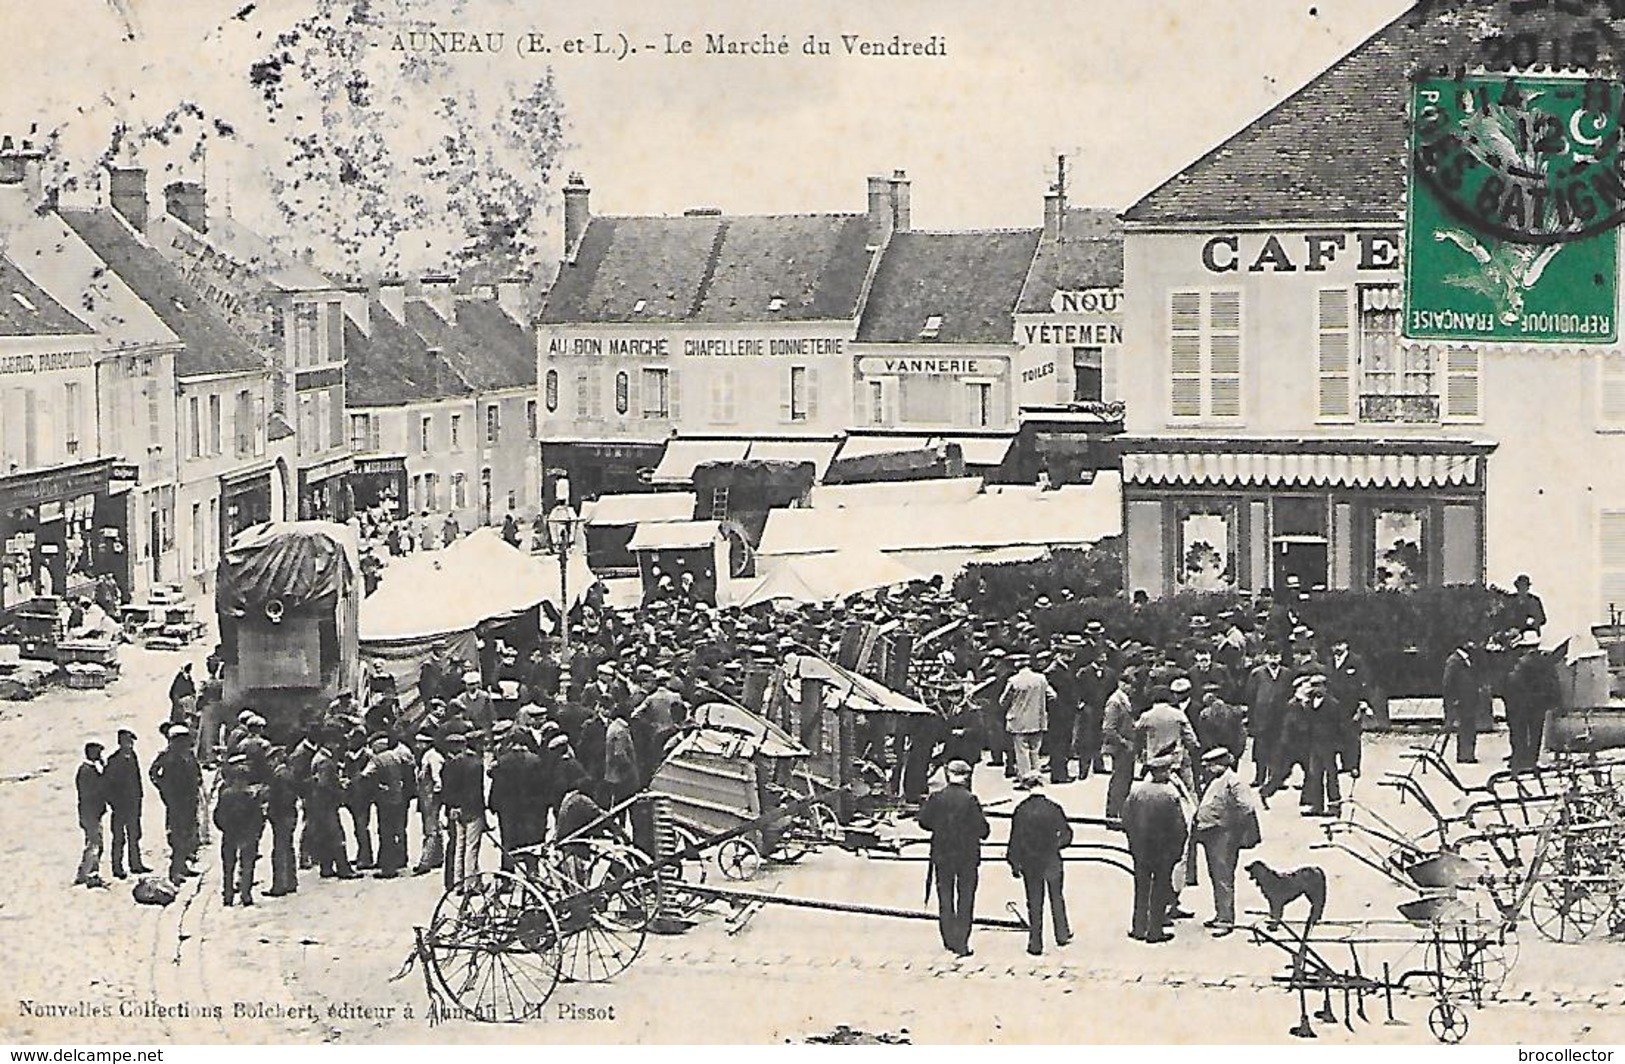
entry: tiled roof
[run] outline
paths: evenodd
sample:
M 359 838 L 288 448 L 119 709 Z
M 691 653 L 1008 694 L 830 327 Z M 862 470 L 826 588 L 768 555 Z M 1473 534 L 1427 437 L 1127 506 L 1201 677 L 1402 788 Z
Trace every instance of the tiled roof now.
M 357 407 L 387 406 L 467 394 L 473 391 L 430 348 L 429 344 L 412 328 L 397 320 L 374 299 L 368 313 L 370 333 L 364 333 L 355 322 L 346 317 L 346 404 Z
M 1157 224 L 1196 223 L 1401 221 L 1404 217 L 1407 170 L 1407 120 L 1409 87 L 1416 71 L 1452 67 L 1484 55 L 1483 41 L 1499 34 L 1531 34 L 1538 42 L 1565 38 L 1582 20 L 1560 14 L 1566 4 L 1534 4 L 1518 15 L 1516 28 L 1496 25 L 1509 11 L 1504 0 L 1427 0 L 1394 20 L 1291 96 L 1137 202 L 1124 215 L 1131 222 Z M 1625 33 L 1625 21 L 1598 16 L 1596 23 L 1613 23 L 1613 34 Z
M 1018 307 L 1018 313 L 1044 313 L 1049 311 L 1051 298 L 1055 291 L 1100 287 L 1117 287 L 1123 284 L 1123 241 L 1121 224 L 1114 211 L 1092 208 L 1068 209 L 1059 240 L 1041 240 Z
M 482 390 L 535 386 L 537 382 L 538 354 L 533 335 L 511 318 L 495 300 L 461 299 L 456 302 L 456 331 L 458 344 L 446 353 L 463 377 Z
M 0 255 L 0 336 L 44 336 L 91 335 L 93 330 L 52 298 L 29 279 L 15 263 Z
M 870 259 L 865 216 L 852 214 L 758 216 L 602 217 L 592 219 L 580 243 L 575 262 L 562 265 L 543 312 L 543 323 L 593 322 L 650 323 L 679 321 L 732 322 L 835 320 L 854 317 Z
M 260 354 L 215 311 L 209 302 L 190 285 L 177 269 L 109 210 L 64 210 L 59 213 L 67 224 L 185 345 L 176 355 L 175 372 L 181 378 L 261 370 L 265 364 Z
M 196 256 L 194 245 L 203 245 L 245 271 L 248 281 L 281 291 L 321 291 L 334 289 L 334 282 L 318 271 L 277 249 L 265 238 L 229 216 L 210 216 L 208 232 L 199 233 L 171 215 L 157 214 L 149 228 L 149 237 L 163 250 L 189 257 Z
M 1018 230 L 942 233 L 909 231 L 892 235 L 878 269 L 858 329 L 857 341 L 884 343 L 1012 343 L 1013 315 L 1041 235 L 1039 230 Z M 928 335 L 927 322 L 940 317 L 935 333 Z

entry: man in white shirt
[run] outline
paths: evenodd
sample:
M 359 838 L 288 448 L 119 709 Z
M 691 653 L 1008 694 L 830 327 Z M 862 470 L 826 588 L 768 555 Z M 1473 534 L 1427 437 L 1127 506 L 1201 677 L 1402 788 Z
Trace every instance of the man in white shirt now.
M 1043 736 L 1047 728 L 1049 703 L 1057 698 L 1055 690 L 1043 675 L 1033 670 L 1026 655 L 1016 655 L 1012 659 L 1019 669 L 1008 681 L 1000 701 L 1005 708 L 1007 729 L 1011 738 L 1016 761 L 1017 789 L 1028 789 L 1039 781 L 1039 754 Z

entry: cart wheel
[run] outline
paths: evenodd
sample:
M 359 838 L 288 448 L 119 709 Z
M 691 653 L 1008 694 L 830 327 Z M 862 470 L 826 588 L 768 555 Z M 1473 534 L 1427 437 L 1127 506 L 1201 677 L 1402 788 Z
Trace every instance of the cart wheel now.
M 559 925 L 554 910 L 543 892 L 522 877 L 502 872 L 482 872 L 465 878 L 445 893 L 435 910 L 424 941 L 429 951 L 426 961 L 442 991 L 463 1011 L 460 1017 L 485 1022 L 515 1022 L 538 1017 L 560 979 L 562 955 Z
M 738 881 L 750 880 L 756 876 L 761 866 L 761 856 L 756 846 L 749 839 L 737 837 L 721 844 L 717 851 L 716 860 L 724 877 Z
M 1496 931 L 1493 937 L 1476 930 L 1470 924 L 1442 927 L 1439 940 L 1440 974 L 1446 984 L 1478 1001 L 1485 997 L 1493 997 L 1501 991 L 1518 957 L 1519 945 L 1515 930 L 1506 926 Z
M 1568 943 L 1579 942 L 1590 934 L 1603 914 L 1612 905 L 1608 898 L 1595 895 L 1587 884 L 1559 878 L 1540 882 L 1531 894 L 1529 901 L 1530 916 L 1538 931 L 1550 941 Z
M 1430 1011 L 1428 1019 L 1430 1030 L 1438 1041 L 1447 1044 L 1459 1044 L 1467 1034 L 1469 1023 L 1466 1012 L 1448 1000 L 1440 1000 Z
M 633 963 L 645 944 L 648 928 L 658 914 L 657 897 L 650 879 L 637 877 L 637 870 L 650 862 L 639 852 L 614 844 L 596 843 L 580 871 L 580 879 L 570 886 L 573 897 L 555 902 L 556 908 L 578 910 L 580 919 L 564 919 L 562 978 L 572 982 L 609 982 Z

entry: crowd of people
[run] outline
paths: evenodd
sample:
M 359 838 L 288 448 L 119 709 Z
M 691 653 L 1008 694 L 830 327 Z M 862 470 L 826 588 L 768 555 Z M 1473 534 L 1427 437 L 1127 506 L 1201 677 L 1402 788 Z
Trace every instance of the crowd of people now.
M 1057 627 L 1045 600 L 1005 618 L 977 617 L 939 581 L 791 609 L 714 607 L 681 595 L 657 597 L 634 610 L 583 606 L 567 655 L 536 618 L 487 634 L 471 662 L 441 651 L 422 666 L 413 700 L 378 672 L 361 691 L 306 710 L 293 730 L 279 732 L 251 707 L 224 720 L 214 661 L 200 689 L 184 668 L 173 686 L 163 749 L 145 775 L 135 770 L 135 735 L 121 731 L 113 758 L 91 743 L 79 775 L 80 817 L 87 841 L 78 881 L 98 886 L 102 818 L 112 810 L 113 875 L 144 872 L 139 830 L 142 782 L 152 783 L 165 807 L 171 881 L 196 874 L 197 850 L 211 823 L 221 836 L 222 901 L 250 905 L 264 828 L 271 828 L 271 897 L 299 890 L 301 871 L 341 880 L 371 869 L 380 879 L 441 869 L 449 887 L 480 866 L 481 845 L 493 820 L 505 869 L 526 863 L 540 844 L 596 822 L 647 786 L 693 709 L 713 699 L 758 705 L 763 675 L 796 682 L 798 661 L 812 654 L 864 671 L 929 705 L 934 713 L 859 716 L 858 757 L 931 832 L 944 947 L 966 953 L 984 825 L 970 789 L 977 765 L 1000 770 L 1028 795 L 1012 824 L 1009 864 L 1027 883 L 1035 952 L 1042 948 L 1042 909 L 1048 900 L 1058 943 L 1070 937 L 1061 884 L 1066 818 L 1043 792 L 1099 773 L 1107 776 L 1103 816 L 1126 834 L 1135 869 L 1134 938 L 1164 941 L 1203 850 L 1214 892 L 1213 933 L 1228 934 L 1234 925 L 1234 876 L 1240 852 L 1259 840 L 1257 809 L 1293 786 L 1305 816 L 1338 816 L 1342 779 L 1360 775 L 1363 726 L 1382 702 L 1378 679 L 1345 638 L 1322 639 L 1301 622 L 1289 596 L 1262 599 L 1258 608 L 1192 618 L 1185 639 L 1161 647 L 1114 639 L 1102 620 Z M 1445 702 L 1462 760 L 1473 760 L 1493 688 L 1506 698 L 1516 768 L 1539 756 L 1539 719 L 1555 699 L 1555 670 L 1541 652 L 1533 614 L 1507 670 L 1508 650 L 1469 643 L 1444 665 Z M 927 797 L 938 769 L 948 785 Z

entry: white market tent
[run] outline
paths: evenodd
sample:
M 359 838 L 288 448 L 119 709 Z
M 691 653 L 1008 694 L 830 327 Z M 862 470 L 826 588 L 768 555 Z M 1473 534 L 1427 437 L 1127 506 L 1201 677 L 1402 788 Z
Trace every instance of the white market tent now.
M 581 511 L 582 519 L 589 528 L 609 526 L 632 526 L 644 522 L 683 521 L 691 519 L 694 512 L 696 497 L 693 492 L 648 492 L 648 493 L 604 495 L 583 504 Z
M 815 486 L 810 494 L 810 504 L 813 509 L 822 509 L 873 506 L 912 506 L 966 502 L 983 491 L 983 480 L 977 477 L 886 482 L 873 482 Z
M 884 553 L 919 571 L 950 575 L 972 562 L 1037 557 L 1051 547 L 1083 547 L 1122 532 L 1121 479 L 1116 472 L 1101 472 L 1090 485 L 1074 485 L 1046 491 L 1033 488 L 990 490 L 953 502 L 897 503 L 774 510 L 770 513 L 757 550 L 758 570 L 768 573 L 788 559 L 865 547 Z
M 736 600 L 737 606 L 746 607 L 774 601 L 810 603 L 839 600 L 860 592 L 923 579 L 920 572 L 878 551 L 869 548 L 855 547 L 826 554 L 806 555 L 786 559 L 745 589 Z

